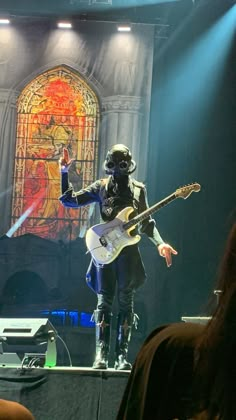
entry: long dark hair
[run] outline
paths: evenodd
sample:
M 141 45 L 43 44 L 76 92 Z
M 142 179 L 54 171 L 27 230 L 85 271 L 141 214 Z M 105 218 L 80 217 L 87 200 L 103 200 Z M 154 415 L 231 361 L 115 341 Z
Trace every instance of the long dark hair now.
M 196 398 L 202 402 L 202 408 L 207 408 L 208 415 L 208 419 L 213 420 L 217 414 L 219 420 L 236 420 L 236 222 L 231 229 L 227 241 L 223 257 L 220 266 L 217 288 L 223 292 L 220 295 L 219 301 L 210 321 L 199 340 L 196 349 L 196 358 L 195 363 L 196 371 Z

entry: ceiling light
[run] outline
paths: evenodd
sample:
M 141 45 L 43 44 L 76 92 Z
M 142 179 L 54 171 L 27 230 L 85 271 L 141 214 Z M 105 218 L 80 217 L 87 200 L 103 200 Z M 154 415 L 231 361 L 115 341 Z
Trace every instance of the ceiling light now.
M 120 32 L 130 32 L 131 30 L 131 26 L 126 24 L 126 25 L 123 24 L 122 26 L 121 24 L 117 26 L 117 30 Z
M 0 24 L 9 24 L 10 22 L 10 20 L 5 18 L 3 19 L 4 18 L 0 18 Z
M 58 22 L 57 26 L 59 27 L 57 28 L 62 28 L 66 29 L 64 28 L 68 29 L 72 28 L 72 24 L 69 22 Z

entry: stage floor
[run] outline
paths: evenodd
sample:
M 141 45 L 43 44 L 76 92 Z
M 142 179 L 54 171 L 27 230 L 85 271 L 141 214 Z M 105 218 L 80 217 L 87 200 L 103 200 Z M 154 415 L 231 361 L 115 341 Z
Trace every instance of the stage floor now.
M 13 400 L 20 402 L 30 409 L 34 415 L 36 420 L 115 420 L 119 406 L 129 375 L 130 371 L 118 371 L 112 368 L 105 370 L 95 370 L 90 367 L 70 367 L 66 366 L 38 368 L 25 368 L 4 366 L 0 368 L 0 398 Z

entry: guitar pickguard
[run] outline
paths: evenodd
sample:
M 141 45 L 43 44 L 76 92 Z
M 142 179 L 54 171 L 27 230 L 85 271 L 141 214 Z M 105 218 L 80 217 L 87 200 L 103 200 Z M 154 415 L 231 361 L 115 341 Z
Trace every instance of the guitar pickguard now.
M 87 247 L 95 261 L 100 264 L 107 264 L 113 261 L 119 254 L 124 247 L 136 244 L 140 239 L 139 235 L 134 236 L 130 236 L 128 232 L 123 228 L 124 221 L 128 220 L 128 216 L 132 209 L 133 208 L 125 208 L 119 215 L 119 216 L 110 222 L 96 225 L 89 229 L 86 235 L 86 241 Z

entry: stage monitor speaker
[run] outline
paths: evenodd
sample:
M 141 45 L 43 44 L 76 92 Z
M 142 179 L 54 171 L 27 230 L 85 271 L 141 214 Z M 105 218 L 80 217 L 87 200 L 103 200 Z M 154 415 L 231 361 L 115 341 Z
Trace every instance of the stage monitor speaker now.
M 3 354 L 3 351 L 0 355 L 0 367 L 10 367 L 12 366 L 17 367 L 21 366 L 22 362 L 20 358 L 17 353 L 12 353 L 4 352 Z
M 46 359 L 45 366 L 56 366 L 56 342 L 57 332 L 51 323 L 47 318 L 0 318 L 0 340 L 3 344 L 5 340 L 8 345 L 34 345 L 46 343 L 47 344 Z

